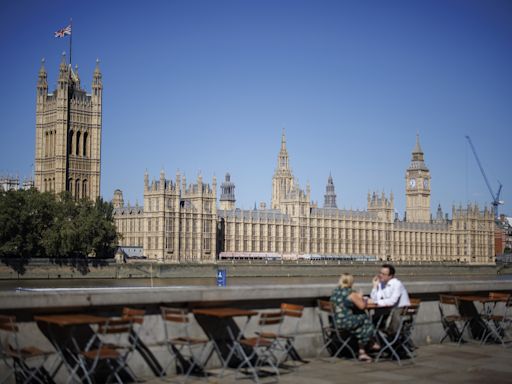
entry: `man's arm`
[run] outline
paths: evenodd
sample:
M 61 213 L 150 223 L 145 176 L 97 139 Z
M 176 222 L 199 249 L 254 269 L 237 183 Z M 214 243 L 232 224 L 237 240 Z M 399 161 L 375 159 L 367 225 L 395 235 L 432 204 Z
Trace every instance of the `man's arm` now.
M 397 281 L 389 281 L 388 284 L 389 288 L 388 288 L 391 293 L 390 297 L 377 300 L 377 304 L 380 306 L 395 306 L 398 302 L 400 298 L 401 292 L 400 288 L 400 284 L 397 284 Z

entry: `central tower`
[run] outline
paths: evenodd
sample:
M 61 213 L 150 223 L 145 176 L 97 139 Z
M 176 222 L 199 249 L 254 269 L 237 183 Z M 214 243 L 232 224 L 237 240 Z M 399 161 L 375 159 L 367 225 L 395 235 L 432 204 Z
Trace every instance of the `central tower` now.
M 419 135 L 417 135 L 416 144 L 413 150 L 411 162 L 409 167 L 406 171 L 406 217 L 408 222 L 418 222 L 425 223 L 430 222 L 430 172 L 424 162 L 424 155 L 419 142 Z
M 271 209 L 280 209 L 280 204 L 287 194 L 291 189 L 293 185 L 293 176 L 289 164 L 289 160 L 286 145 L 285 131 L 283 128 L 282 134 L 281 147 L 278 156 L 278 162 L 276 170 L 275 170 L 272 182 L 272 192 Z

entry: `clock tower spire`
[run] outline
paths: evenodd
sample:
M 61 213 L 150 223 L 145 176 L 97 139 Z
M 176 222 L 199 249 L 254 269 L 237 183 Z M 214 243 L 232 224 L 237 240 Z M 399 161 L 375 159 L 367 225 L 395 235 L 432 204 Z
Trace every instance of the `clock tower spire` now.
M 430 222 L 430 172 L 424 161 L 424 154 L 420 145 L 419 134 L 417 134 L 416 140 L 416 144 L 412 152 L 412 159 L 405 176 L 406 182 L 406 213 L 407 221 L 414 222 Z

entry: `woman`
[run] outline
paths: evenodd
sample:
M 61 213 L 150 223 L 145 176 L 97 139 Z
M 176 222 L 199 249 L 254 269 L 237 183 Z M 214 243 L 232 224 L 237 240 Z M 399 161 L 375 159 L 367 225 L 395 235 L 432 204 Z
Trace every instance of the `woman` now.
M 339 286 L 335 288 L 330 299 L 333 304 L 336 326 L 341 330 L 348 331 L 356 336 L 359 345 L 358 360 L 365 362 L 372 362 L 371 358 L 366 352 L 365 348 L 369 346 L 375 333 L 375 329 L 368 316 L 364 311 L 370 301 L 362 296 L 362 294 L 353 290 L 352 288 L 354 277 L 350 274 L 342 274 L 339 281 Z M 373 343 L 371 349 L 376 350 L 380 348 L 377 343 Z

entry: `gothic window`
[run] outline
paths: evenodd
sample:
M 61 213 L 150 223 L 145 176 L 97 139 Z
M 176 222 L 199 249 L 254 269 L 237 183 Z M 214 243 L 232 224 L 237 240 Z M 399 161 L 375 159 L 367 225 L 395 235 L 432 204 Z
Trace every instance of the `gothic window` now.
M 88 189 L 88 182 L 87 180 L 83 180 L 82 185 L 82 198 L 86 198 L 87 197 Z
M 68 134 L 68 155 L 71 155 L 72 153 L 72 149 L 73 137 L 74 133 L 73 130 L 70 130 Z
M 79 154 L 80 144 L 80 138 L 81 134 L 80 132 L 76 132 L 76 149 L 75 153 L 78 157 Z
M 74 193 L 75 199 L 79 199 L 80 195 L 80 180 L 78 179 L 76 179 L 75 184 L 75 195 Z
M 48 157 L 48 132 L 45 133 L 44 142 L 44 156 L 42 157 Z
M 82 154 L 85 158 L 87 156 L 87 152 L 88 138 L 88 134 L 89 133 L 85 132 L 83 138 L 83 150 Z

